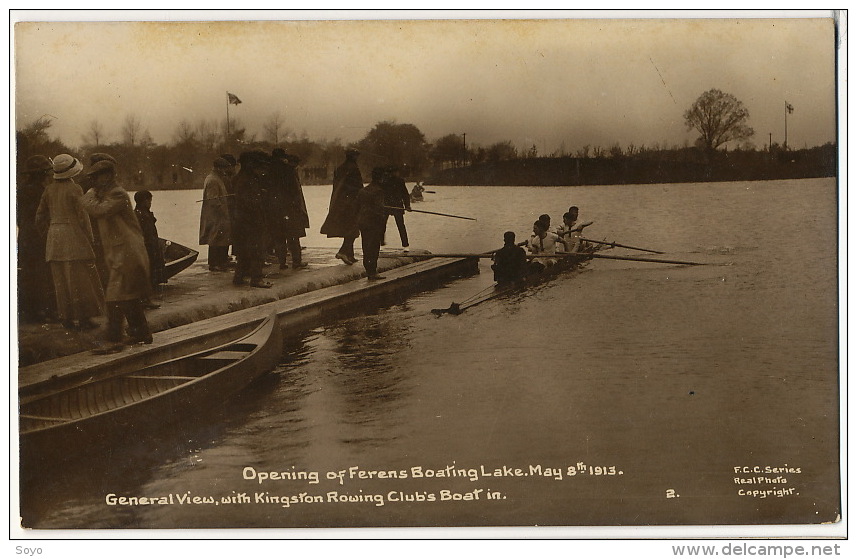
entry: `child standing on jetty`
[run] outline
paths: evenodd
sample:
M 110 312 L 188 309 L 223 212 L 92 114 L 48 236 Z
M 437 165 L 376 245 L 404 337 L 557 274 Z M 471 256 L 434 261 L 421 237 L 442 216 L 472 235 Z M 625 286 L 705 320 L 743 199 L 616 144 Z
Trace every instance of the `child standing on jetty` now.
M 156 291 L 161 283 L 165 283 L 164 274 L 165 262 L 156 225 L 157 220 L 151 210 L 153 195 L 149 190 L 140 190 L 133 195 L 136 203 L 135 212 L 141 228 L 145 247 L 148 255 L 150 268 L 150 280 L 153 291 Z M 147 296 L 142 302 L 144 309 L 157 309 L 161 306 L 154 303 Z

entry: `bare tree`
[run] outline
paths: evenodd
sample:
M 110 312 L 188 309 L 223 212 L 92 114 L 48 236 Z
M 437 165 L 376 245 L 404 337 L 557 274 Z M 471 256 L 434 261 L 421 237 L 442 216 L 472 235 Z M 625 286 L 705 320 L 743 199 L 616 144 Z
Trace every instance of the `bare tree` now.
M 177 125 L 173 135 L 174 140 L 177 145 L 190 143 L 196 140 L 196 132 L 190 122 L 183 118 Z
M 284 124 L 284 120 L 279 110 L 270 115 L 263 125 L 264 139 L 272 144 L 277 145 L 287 137 L 290 131 Z
M 684 114 L 685 123 L 688 130 L 696 129 L 701 134 L 697 144 L 707 150 L 714 150 L 721 145 L 732 140 L 743 140 L 753 136 L 754 130 L 746 124 L 749 117 L 749 112 L 740 100 L 715 88 L 703 93 Z
M 103 144 L 106 138 L 103 126 L 96 118 L 90 122 L 87 132 L 81 137 L 85 143 L 98 147 Z
M 210 120 L 202 119 L 197 122 L 194 131 L 197 139 L 207 150 L 214 150 L 219 141 L 221 134 L 216 120 Z
M 142 131 L 142 127 L 141 122 L 138 116 L 130 112 L 125 118 L 122 130 L 122 134 L 125 145 L 135 146 L 139 142 Z
M 591 146 L 587 144 L 582 147 L 576 151 L 576 157 L 584 159 L 588 158 L 590 152 Z

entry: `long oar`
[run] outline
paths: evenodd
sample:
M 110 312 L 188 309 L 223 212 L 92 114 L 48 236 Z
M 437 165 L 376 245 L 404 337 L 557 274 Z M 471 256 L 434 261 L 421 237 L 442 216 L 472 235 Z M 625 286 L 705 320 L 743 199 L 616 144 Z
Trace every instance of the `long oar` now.
M 436 215 L 455 218 L 470 220 L 476 221 L 476 218 L 455 215 L 429 211 L 412 209 L 406 211 Z M 402 210 L 405 208 L 397 207 L 384 206 L 384 208 L 391 209 Z
M 633 261 L 674 264 L 685 265 L 709 265 L 709 263 L 703 263 L 688 261 L 635 257 L 609 255 L 598 253 L 556 253 L 560 256 L 567 255 L 578 255 L 587 257 L 607 259 Z
M 227 195 L 218 196 L 196 201 L 197 203 L 202 202 L 206 200 L 212 200 L 235 196 L 235 194 L 225 194 Z
M 611 247 L 618 247 L 658 254 L 664 254 L 664 252 L 651 249 L 636 247 L 628 245 L 621 244 L 614 242 L 610 242 L 594 240 L 585 238 L 581 238 L 582 241 L 610 246 Z
M 559 252 L 552 254 L 529 254 L 525 257 L 529 259 L 540 258 L 561 258 L 567 256 L 579 256 L 587 258 L 597 258 L 632 261 L 660 263 L 687 265 L 709 265 L 709 263 L 703 263 L 688 261 L 622 256 L 607 255 L 599 253 L 583 253 Z M 493 253 L 433 253 L 429 254 L 397 254 L 396 257 L 431 258 L 493 258 Z

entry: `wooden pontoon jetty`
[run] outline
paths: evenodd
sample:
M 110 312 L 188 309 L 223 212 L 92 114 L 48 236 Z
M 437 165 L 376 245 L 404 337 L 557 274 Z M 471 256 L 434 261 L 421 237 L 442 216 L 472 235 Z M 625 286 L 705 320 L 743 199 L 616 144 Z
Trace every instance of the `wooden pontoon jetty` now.
M 274 288 L 233 287 L 230 273 L 209 272 L 205 263 L 196 263 L 170 281 L 156 300 L 162 307 L 146 313 L 154 339 L 153 344 L 131 346 L 118 353 L 106 355 L 91 354 L 99 331 L 67 331 L 59 325 L 22 325 L 19 329 L 19 397 L 28 398 L 45 390 L 54 390 L 88 380 L 130 371 L 226 343 L 249 332 L 271 313 L 277 314 L 280 328 L 287 332 L 302 328 L 312 328 L 343 313 L 358 313 L 402 295 L 436 287 L 456 277 L 478 273 L 478 260 L 470 258 L 414 258 L 415 250 L 407 257 L 383 257 L 379 259 L 379 270 L 387 279 L 371 282 L 366 279 L 362 265 L 344 266 L 332 256 L 334 251 L 327 249 L 307 249 L 304 254 L 311 267 L 301 270 L 279 270 L 276 264 L 265 269 Z

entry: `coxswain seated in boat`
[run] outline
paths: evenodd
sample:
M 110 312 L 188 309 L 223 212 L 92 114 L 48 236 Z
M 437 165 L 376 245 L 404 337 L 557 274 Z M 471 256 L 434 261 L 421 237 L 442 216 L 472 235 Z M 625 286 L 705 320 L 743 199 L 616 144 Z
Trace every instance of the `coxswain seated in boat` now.
M 425 187 L 418 182 L 417 182 L 412 189 L 411 194 L 410 192 L 410 197 L 412 201 L 423 201 L 423 192 L 425 191 Z
M 566 252 L 578 252 L 581 247 L 581 240 L 583 229 L 588 226 L 593 224 L 593 222 L 578 223 L 579 209 L 577 206 L 571 206 L 568 212 L 563 215 L 563 224 L 558 227 L 556 232 L 564 245 Z
M 504 232 L 504 244 L 503 248 L 495 252 L 492 258 L 494 263 L 490 266 L 494 272 L 494 280 L 498 283 L 512 283 L 521 281 L 527 273 L 527 260 L 525 250 L 514 242 L 516 238 L 515 233 L 511 231 Z
M 540 220 L 533 223 L 533 233 L 528 242 L 528 248 L 532 254 L 556 254 L 556 246 L 560 241 L 560 237 L 554 233 L 548 231 L 544 222 Z M 556 264 L 556 259 L 552 258 L 543 258 L 539 259 L 534 259 L 529 265 L 529 272 L 536 273 L 543 271 L 546 267 L 550 267 Z

